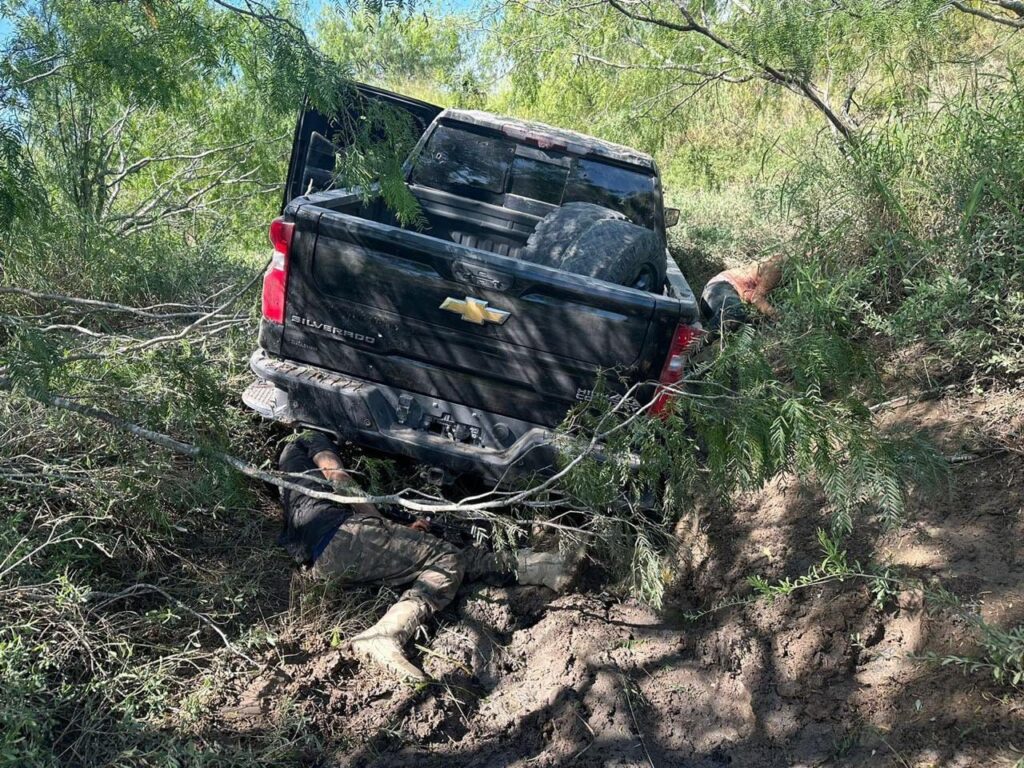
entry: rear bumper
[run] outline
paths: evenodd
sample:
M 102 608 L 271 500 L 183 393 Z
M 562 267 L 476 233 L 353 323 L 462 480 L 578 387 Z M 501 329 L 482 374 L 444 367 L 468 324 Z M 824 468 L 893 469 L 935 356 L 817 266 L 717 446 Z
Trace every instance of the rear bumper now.
M 292 426 L 304 426 L 331 433 L 338 438 L 459 474 L 473 474 L 495 483 L 518 476 L 553 473 L 558 458 L 551 429 L 381 384 L 364 381 L 311 365 L 279 359 L 257 349 L 249 363 L 258 379 L 243 392 L 243 402 L 263 417 Z

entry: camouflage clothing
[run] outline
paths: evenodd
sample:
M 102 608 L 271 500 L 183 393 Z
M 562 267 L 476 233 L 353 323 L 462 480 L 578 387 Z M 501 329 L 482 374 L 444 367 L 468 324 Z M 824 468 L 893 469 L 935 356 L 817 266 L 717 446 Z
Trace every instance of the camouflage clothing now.
M 391 586 L 410 585 L 402 598 L 420 601 L 436 611 L 441 609 L 451 602 L 464 578 L 473 579 L 493 573 L 509 573 L 512 563 L 482 548 L 472 547 L 461 550 L 436 537 L 387 520 L 377 512 L 355 513 L 342 524 L 314 564 L 314 575 L 338 579 L 350 583 L 381 583 Z
M 314 498 L 289 489 L 280 489 L 283 513 L 283 529 L 278 541 L 300 564 L 309 564 L 314 560 L 335 530 L 352 515 L 352 510 L 323 499 Z M 324 451 L 334 452 L 334 447 L 328 436 L 308 430 L 286 446 L 279 459 L 279 470 L 292 475 L 292 481 L 311 490 L 324 491 L 323 475 L 313 462 L 313 457 Z
M 350 583 L 379 583 L 391 586 L 410 585 L 404 597 L 414 599 L 434 610 L 439 610 L 451 602 L 464 578 L 474 579 L 489 574 L 508 574 L 514 569 L 514 558 L 498 556 L 484 549 L 473 547 L 461 550 L 434 536 L 391 521 L 365 504 L 352 509 L 287 490 L 282 493 L 285 526 L 280 541 L 299 563 L 312 564 L 314 575 Z M 319 452 L 335 450 L 326 436 L 308 432 L 287 446 L 280 459 L 280 470 L 300 476 L 293 481 L 312 489 L 324 489 L 313 477 L 321 473 L 312 460 Z

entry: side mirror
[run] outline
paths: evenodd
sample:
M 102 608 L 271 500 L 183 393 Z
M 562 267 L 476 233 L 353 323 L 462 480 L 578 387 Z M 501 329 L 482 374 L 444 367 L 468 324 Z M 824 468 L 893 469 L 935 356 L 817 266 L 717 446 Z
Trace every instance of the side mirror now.
M 664 210 L 665 226 L 667 228 L 675 227 L 679 223 L 681 211 L 677 208 L 667 208 Z

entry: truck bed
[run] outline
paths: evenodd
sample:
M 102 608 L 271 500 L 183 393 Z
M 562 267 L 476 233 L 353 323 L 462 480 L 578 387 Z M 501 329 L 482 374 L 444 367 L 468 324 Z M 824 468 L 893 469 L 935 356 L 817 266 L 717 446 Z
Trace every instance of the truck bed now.
M 295 223 L 289 251 L 284 324 L 263 323 L 252 369 L 276 389 L 265 397 L 283 399 L 274 418 L 313 426 L 361 443 L 460 470 L 474 465 L 496 479 L 514 464 L 536 470 L 551 463 L 550 430 L 561 422 L 572 405 L 589 399 L 599 375 L 613 392 L 657 378 L 677 326 L 698 322 L 697 302 L 677 269 L 670 276 L 670 292 L 660 296 L 515 259 L 539 216 L 417 190 L 429 225 L 422 231 L 401 228 L 382 204 L 356 192 L 334 191 L 294 199 L 285 209 L 285 219 Z M 484 303 L 475 313 L 464 310 L 473 301 Z

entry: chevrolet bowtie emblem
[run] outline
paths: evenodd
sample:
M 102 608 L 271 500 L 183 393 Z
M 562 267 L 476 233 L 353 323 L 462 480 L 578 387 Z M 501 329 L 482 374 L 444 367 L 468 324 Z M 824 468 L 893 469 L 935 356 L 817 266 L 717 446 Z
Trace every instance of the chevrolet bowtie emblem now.
M 463 321 L 481 325 L 486 323 L 503 324 L 511 316 L 509 312 L 488 307 L 488 302 L 471 297 L 466 297 L 465 301 L 449 297 L 440 305 L 440 309 L 452 312 L 460 315 Z

